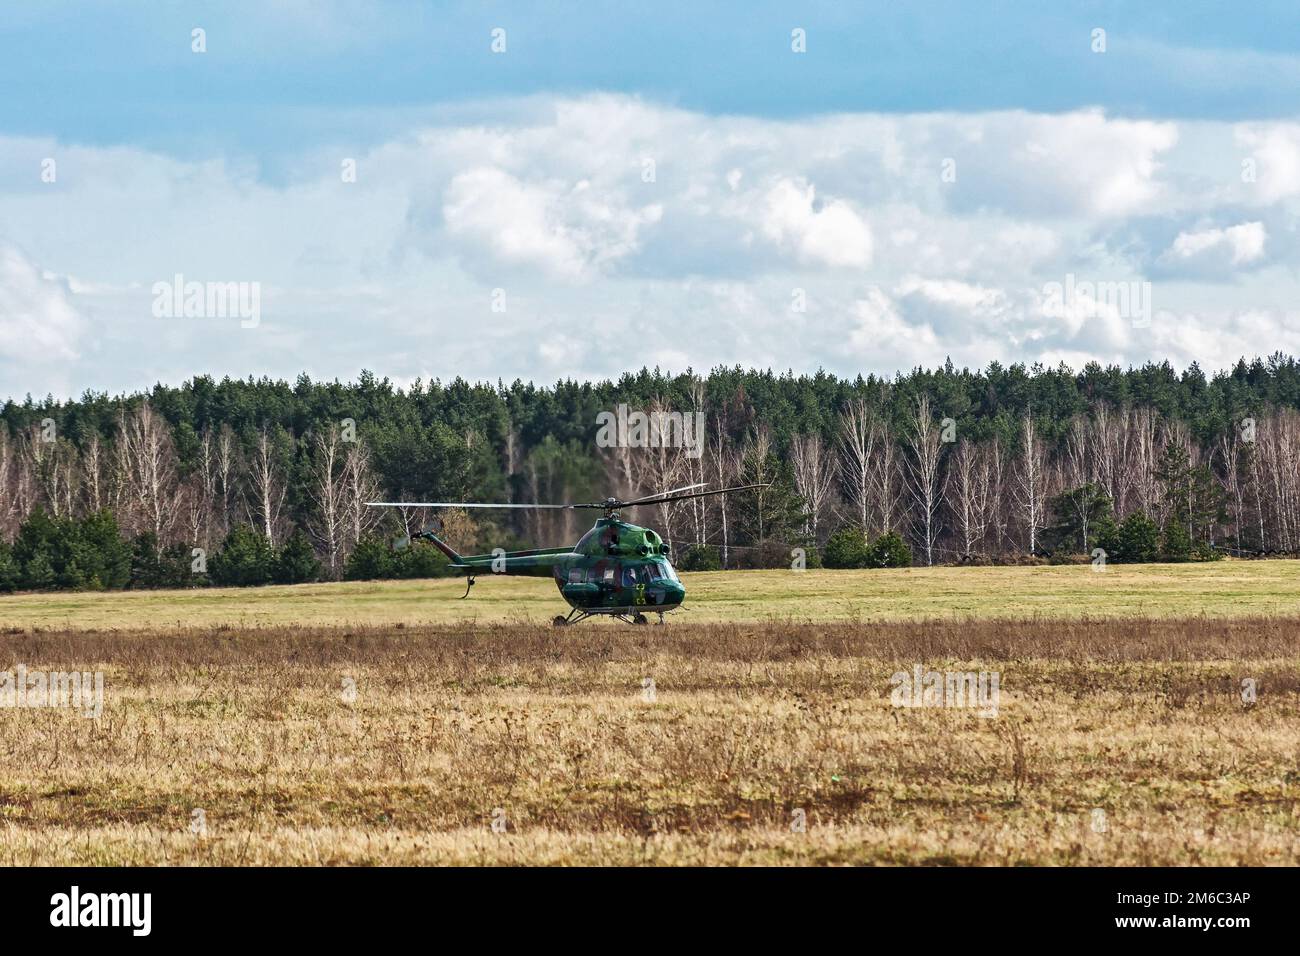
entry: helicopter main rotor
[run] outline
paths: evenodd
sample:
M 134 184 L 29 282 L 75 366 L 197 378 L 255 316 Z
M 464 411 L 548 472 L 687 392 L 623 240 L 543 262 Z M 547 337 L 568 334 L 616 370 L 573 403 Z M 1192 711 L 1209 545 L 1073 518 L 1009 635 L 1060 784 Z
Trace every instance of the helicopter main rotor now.
M 628 500 L 624 500 L 611 496 L 601 501 L 560 504 L 538 503 L 424 502 L 367 502 L 367 506 L 413 508 L 426 507 L 449 508 L 498 509 L 535 509 L 568 510 L 590 509 L 601 510 L 605 518 L 614 518 L 621 509 L 645 505 L 653 505 L 771 486 L 771 482 L 744 485 L 706 491 L 695 490 L 707 487 L 707 483 L 697 483 Z

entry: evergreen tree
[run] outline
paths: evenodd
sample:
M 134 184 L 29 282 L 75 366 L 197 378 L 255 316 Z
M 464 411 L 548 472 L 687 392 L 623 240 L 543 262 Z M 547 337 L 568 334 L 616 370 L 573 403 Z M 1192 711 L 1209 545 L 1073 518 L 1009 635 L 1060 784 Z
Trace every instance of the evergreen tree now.
M 310 542 L 301 530 L 296 530 L 280 551 L 276 558 L 274 580 L 278 584 L 296 584 L 317 581 L 322 577 L 323 569 Z
M 1110 498 L 1095 484 L 1088 483 L 1056 495 L 1049 503 L 1050 510 L 1056 517 L 1056 522 L 1043 532 L 1042 540 L 1046 550 L 1088 554 L 1095 545 L 1103 523 L 1113 517 L 1113 506 Z
M 914 559 L 911 550 L 897 532 L 890 531 L 880 536 L 870 547 L 867 558 L 867 567 L 910 567 Z
M 821 560 L 825 568 L 840 569 L 866 568 L 872 550 L 863 531 L 854 527 L 844 527 L 832 533 L 822 551 Z
M 362 538 L 349 556 L 344 569 L 344 577 L 348 580 L 374 580 L 394 577 L 395 558 L 386 541 L 374 536 Z
M 1156 561 L 1160 552 L 1160 534 L 1158 525 L 1144 513 L 1135 511 L 1127 516 L 1119 527 L 1116 545 L 1110 560 L 1127 563 L 1143 563 Z
M 276 565 L 275 554 L 266 538 L 250 526 L 241 524 L 231 530 L 220 549 L 208 562 L 210 576 L 215 584 L 222 586 L 251 586 L 269 584 L 273 579 Z
M 22 577 L 22 569 L 14 556 L 12 547 L 0 539 L 0 593 L 12 592 L 19 587 Z
M 689 546 L 676 561 L 676 567 L 683 571 L 716 571 L 721 570 L 721 555 L 719 549 L 710 545 L 696 545 Z

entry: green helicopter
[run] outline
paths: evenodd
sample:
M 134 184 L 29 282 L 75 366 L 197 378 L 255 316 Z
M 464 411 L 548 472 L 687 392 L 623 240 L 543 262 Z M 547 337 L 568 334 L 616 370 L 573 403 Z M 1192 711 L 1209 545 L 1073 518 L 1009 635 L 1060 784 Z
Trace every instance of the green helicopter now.
M 509 552 L 499 549 L 487 554 L 461 555 L 430 529 L 413 534 L 410 538 L 429 540 L 450 559 L 452 569 L 467 577 L 466 598 L 478 573 L 551 577 L 572 610 L 553 619 L 555 627 L 577 623 L 589 617 L 605 615 L 633 624 L 647 624 L 646 612 L 657 613 L 662 624 L 666 613 L 682 606 L 686 591 L 669 559 L 670 546 L 654 530 L 622 521 L 619 512 L 624 509 L 767 487 L 766 483 L 702 491 L 706 484 L 700 483 L 626 501 L 611 497 L 599 502 L 562 504 L 435 502 L 367 502 L 372 507 L 411 508 L 600 510 L 602 515 L 574 546 Z

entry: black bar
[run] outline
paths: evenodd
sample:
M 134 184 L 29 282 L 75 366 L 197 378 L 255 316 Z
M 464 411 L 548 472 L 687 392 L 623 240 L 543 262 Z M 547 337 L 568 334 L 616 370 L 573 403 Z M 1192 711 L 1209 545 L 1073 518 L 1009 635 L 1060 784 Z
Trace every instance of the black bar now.
M 1032 869 L 563 869 L 113 869 L 39 868 L 0 870 L 9 939 L 77 936 L 82 943 L 112 938 L 128 945 L 189 941 L 346 944 L 410 938 L 438 940 L 516 938 L 533 946 L 560 943 L 618 946 L 635 940 L 671 942 L 714 936 L 720 941 L 763 940 L 776 928 L 847 947 L 897 937 L 950 944 L 1012 939 L 1070 942 L 1094 939 L 1185 942 L 1193 937 L 1228 945 L 1294 929 L 1294 869 Z M 58 893 L 70 898 L 75 885 L 84 908 L 89 894 L 149 893 L 149 935 L 136 936 L 132 927 L 51 926 Z M 1152 924 L 1118 924 L 1135 918 Z M 1243 918 L 1249 925 L 1224 925 Z

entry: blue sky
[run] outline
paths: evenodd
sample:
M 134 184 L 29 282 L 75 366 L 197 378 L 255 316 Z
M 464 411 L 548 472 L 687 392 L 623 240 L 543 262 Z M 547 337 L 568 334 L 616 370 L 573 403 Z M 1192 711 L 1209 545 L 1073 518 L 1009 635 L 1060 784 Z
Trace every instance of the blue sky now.
M 657 329 L 636 364 L 705 368 L 718 362 L 881 372 L 944 361 L 1171 361 L 1221 365 L 1242 351 L 1300 350 L 1296 268 L 1300 167 L 1300 9 L 1296 4 L 1161 3 L 657 4 L 265 2 L 65 3 L 7 6 L 0 25 L 0 396 L 146 387 L 199 373 L 352 376 L 363 366 L 396 378 L 617 375 L 629 358 L 592 346 L 584 329 Z M 178 274 L 204 282 L 258 283 L 262 313 L 254 328 L 217 316 L 157 317 L 153 284 Z M 1150 316 L 1110 301 L 1043 305 L 1069 275 L 1082 284 L 1150 283 Z M 791 51 L 792 29 L 806 30 L 806 53 Z M 206 53 L 191 51 L 192 29 L 206 31 Z M 506 52 L 489 48 L 496 27 L 505 30 Z M 357 182 L 341 181 L 343 162 L 356 162 Z

